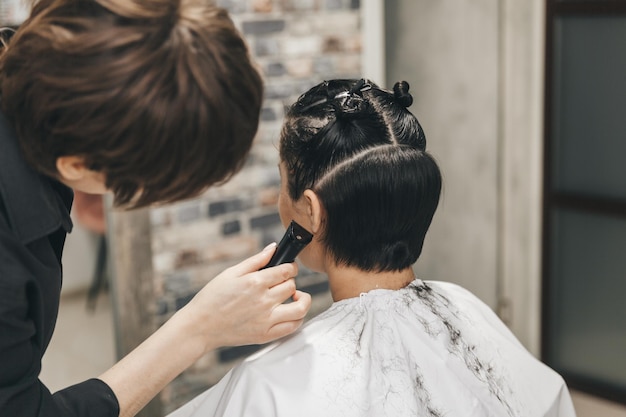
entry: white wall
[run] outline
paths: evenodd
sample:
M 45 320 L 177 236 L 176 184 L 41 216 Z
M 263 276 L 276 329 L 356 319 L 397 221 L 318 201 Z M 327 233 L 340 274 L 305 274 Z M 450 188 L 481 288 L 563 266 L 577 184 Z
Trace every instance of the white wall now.
M 410 83 L 415 102 L 412 109 L 425 128 L 429 149 L 439 161 L 444 177 L 444 192 L 440 207 L 426 241 L 424 253 L 416 268 L 421 278 L 456 282 L 470 290 L 499 312 L 523 343 L 535 354 L 539 351 L 540 289 L 540 229 L 541 215 L 544 22 L 542 0 L 396 0 L 385 2 L 386 64 L 386 84 L 390 88 L 395 81 L 403 79 Z
M 423 255 L 416 268 L 421 278 L 456 282 L 469 289 L 491 306 L 496 307 L 497 283 L 496 279 L 498 231 L 497 193 L 498 173 L 498 13 L 497 0 L 407 0 L 386 2 L 387 86 L 391 87 L 395 81 L 404 80 L 409 82 L 415 101 L 411 109 L 417 116 L 424 128 L 427 139 L 427 148 L 439 162 L 444 178 L 443 198 L 426 241 Z
M 535 355 L 539 355 L 540 345 L 541 296 L 541 224 L 542 218 L 544 79 L 545 55 L 545 5 L 543 0 L 506 0 L 501 3 L 501 83 L 500 116 L 501 148 L 500 157 L 502 166 L 500 186 L 500 209 L 502 216 L 500 231 L 502 243 L 499 247 L 500 268 L 499 275 L 501 298 L 509 302 L 510 306 L 505 317 L 511 329 Z
M 93 277 L 95 268 L 98 237 L 93 233 L 82 228 L 74 218 L 74 227 L 72 233 L 68 234 L 62 261 L 63 265 L 63 280 L 62 295 L 74 292 L 84 291 L 88 289 Z

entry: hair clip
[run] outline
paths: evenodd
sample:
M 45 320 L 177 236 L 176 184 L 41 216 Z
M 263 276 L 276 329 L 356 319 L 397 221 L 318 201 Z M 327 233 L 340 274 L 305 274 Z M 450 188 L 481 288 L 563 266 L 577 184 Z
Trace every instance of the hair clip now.
M 372 89 L 372 85 L 368 83 L 365 79 L 361 78 L 349 91 L 344 91 L 335 95 L 334 99 L 338 99 L 348 97 L 352 95 L 357 95 L 361 96 L 361 93 Z
M 364 79 L 362 78 L 349 90 L 350 94 L 358 94 L 371 89 L 373 87 Z
M 317 106 L 328 102 L 332 100 L 346 99 L 353 95 L 357 95 L 362 98 L 362 93 L 372 89 L 372 85 L 362 78 L 349 90 L 341 92 L 337 94 L 332 98 L 325 98 L 318 100 L 303 107 L 301 110 L 303 112 L 307 111 L 312 108 Z M 325 86 L 329 85 L 325 81 Z

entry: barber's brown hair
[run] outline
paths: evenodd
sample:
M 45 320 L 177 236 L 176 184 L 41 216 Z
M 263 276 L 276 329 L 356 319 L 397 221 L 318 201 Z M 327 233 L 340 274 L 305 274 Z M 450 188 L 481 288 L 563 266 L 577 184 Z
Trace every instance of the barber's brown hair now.
M 157 202 L 170 202 L 194 196 L 214 184 L 226 181 L 241 167 L 250 148 L 257 129 L 263 92 L 261 78 L 250 59 L 246 45 L 225 10 L 212 6 L 207 0 L 39 0 L 30 17 L 17 31 L 0 54 L 0 93 L 2 109 L 13 123 L 26 158 L 32 166 L 45 174 L 57 177 L 56 158 L 69 155 L 83 157 L 89 168 L 103 173 L 118 206 L 140 207 Z

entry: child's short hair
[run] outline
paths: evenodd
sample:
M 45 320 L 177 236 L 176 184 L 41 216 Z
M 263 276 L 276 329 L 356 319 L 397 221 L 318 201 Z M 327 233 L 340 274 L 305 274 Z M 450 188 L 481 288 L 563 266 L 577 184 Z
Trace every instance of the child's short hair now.
M 256 133 L 262 99 L 262 81 L 250 58 L 244 41 L 225 11 L 204 0 L 39 0 L 30 17 L 17 31 L 0 54 L 0 92 L 2 109 L 13 123 L 26 158 L 36 169 L 51 176 L 57 177 L 56 158 L 68 155 L 84 157 L 87 167 L 105 174 L 107 187 L 113 191 L 117 205 L 143 206 L 156 202 L 170 202 L 196 195 L 211 185 L 228 180 L 242 166 Z
M 425 151 L 426 139 L 418 120 L 406 109 L 413 102 L 406 82 L 396 83 L 393 92 L 385 91 L 366 80 L 331 80 L 314 87 L 303 95 L 289 108 L 281 135 L 280 148 L 281 159 L 286 164 L 289 196 L 295 201 L 301 197 L 305 189 L 312 189 L 321 199 L 327 219 L 323 226 L 322 239 L 338 263 L 368 271 L 388 271 L 401 270 L 411 266 L 421 254 L 424 239 L 439 201 L 441 186 L 441 175 L 435 160 Z

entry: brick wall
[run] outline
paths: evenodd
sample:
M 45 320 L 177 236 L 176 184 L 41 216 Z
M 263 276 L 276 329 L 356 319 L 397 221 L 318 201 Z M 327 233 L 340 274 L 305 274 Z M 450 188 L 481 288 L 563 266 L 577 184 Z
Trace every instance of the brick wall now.
M 29 10 L 27 0 L 0 0 L 0 29 L 4 26 L 17 26 L 27 18 Z
M 267 244 L 280 239 L 284 230 L 277 214 L 276 206 L 279 190 L 278 157 L 277 144 L 285 106 L 295 101 L 300 94 L 324 79 L 361 76 L 360 2 L 353 0 L 219 0 L 218 4 L 230 11 L 234 21 L 243 33 L 264 75 L 266 87 L 259 131 L 245 168 L 227 184 L 210 190 L 200 198 L 173 205 L 150 209 L 155 297 L 155 326 L 160 325 L 176 311 L 187 303 L 206 282 L 226 268 L 257 252 Z M 165 411 L 169 412 L 216 382 L 236 363 L 258 346 L 221 349 L 206 356 L 167 387 L 160 396 Z M 299 288 L 313 294 L 314 305 L 310 314 L 315 315 L 331 303 L 326 279 L 301 267 L 297 282 Z

